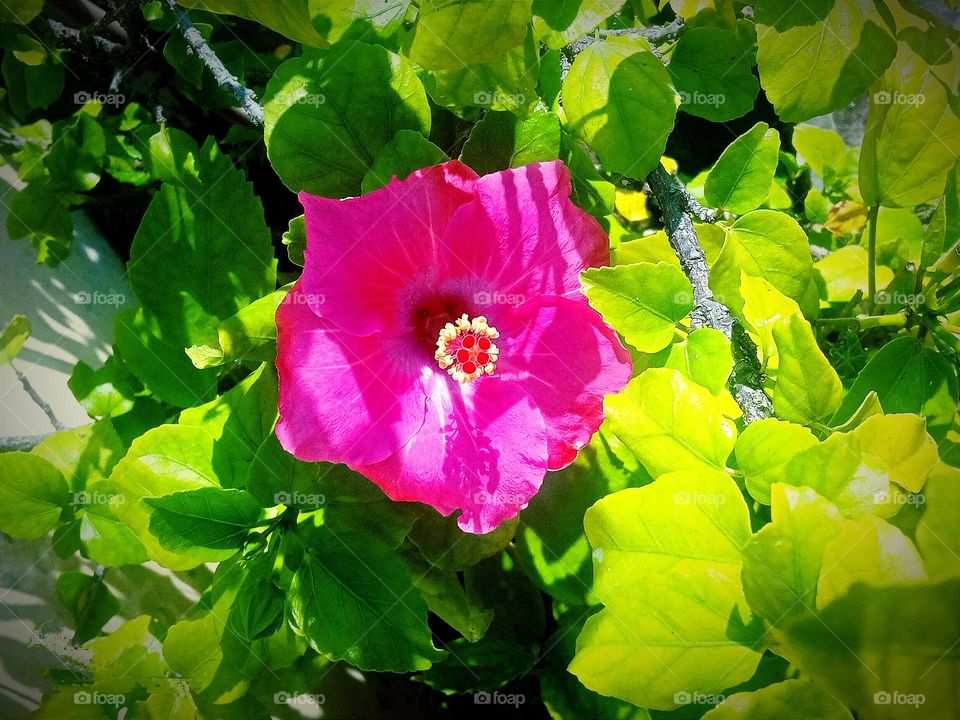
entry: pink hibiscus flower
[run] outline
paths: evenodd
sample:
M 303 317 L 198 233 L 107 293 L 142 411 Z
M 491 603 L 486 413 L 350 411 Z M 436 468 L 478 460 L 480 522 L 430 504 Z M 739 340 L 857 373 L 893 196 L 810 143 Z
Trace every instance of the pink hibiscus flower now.
M 602 423 L 602 396 L 620 391 L 631 375 L 631 360 L 614 333 L 587 303 L 578 283 L 581 270 L 608 262 L 608 239 L 596 221 L 571 203 L 569 172 L 561 162 L 539 163 L 479 177 L 461 162 L 452 161 L 422 170 L 361 197 L 337 200 L 299 194 L 306 212 L 307 244 L 303 274 L 277 310 L 280 417 L 275 433 L 285 449 L 302 460 L 344 463 L 374 481 L 392 499 L 427 503 L 446 516 L 459 508 L 459 526 L 467 532 L 484 533 L 518 514 L 539 488 L 546 472 L 567 466 Z

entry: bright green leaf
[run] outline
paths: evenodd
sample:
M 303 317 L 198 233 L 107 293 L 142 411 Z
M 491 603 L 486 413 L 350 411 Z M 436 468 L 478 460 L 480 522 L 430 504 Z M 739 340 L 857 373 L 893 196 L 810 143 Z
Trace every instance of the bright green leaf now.
M 568 126 L 584 139 L 599 158 L 604 169 L 635 178 L 642 178 L 657 166 L 666 146 L 666 140 L 673 128 L 678 98 L 662 62 L 652 53 L 644 40 L 619 38 L 595 42 L 577 56 L 563 84 L 563 104 Z
M 723 405 L 709 391 L 690 381 L 678 371 L 665 368 L 651 368 L 632 380 L 620 394 L 606 397 L 605 409 L 612 431 L 623 440 L 653 477 L 677 470 L 723 470 L 736 439 L 736 427 L 723 416 Z
M 591 305 L 604 316 L 605 320 L 633 346 L 643 352 L 657 352 L 667 346 L 672 340 L 679 322 L 691 311 L 693 304 L 692 288 L 689 281 L 680 269 L 665 262 L 645 263 L 588 269 L 581 274 L 581 283 Z
M 0 530 L 17 539 L 29 539 L 42 537 L 56 525 L 62 510 L 70 501 L 69 488 L 60 471 L 46 460 L 38 456 L 20 452 L 0 453 Z
M 287 187 L 296 192 L 302 190 L 322 196 L 337 197 L 359 194 L 362 181 L 380 149 L 404 128 L 428 135 L 430 127 L 430 113 L 423 85 L 408 61 L 382 47 L 344 41 L 322 54 L 308 54 L 282 63 L 268 84 L 264 97 L 265 137 L 270 162 Z
M 780 133 L 761 122 L 739 137 L 725 149 L 708 175 L 704 188 L 706 200 L 710 205 L 725 209 L 736 214 L 743 214 L 760 206 L 769 193 L 778 161 L 780 145 Z

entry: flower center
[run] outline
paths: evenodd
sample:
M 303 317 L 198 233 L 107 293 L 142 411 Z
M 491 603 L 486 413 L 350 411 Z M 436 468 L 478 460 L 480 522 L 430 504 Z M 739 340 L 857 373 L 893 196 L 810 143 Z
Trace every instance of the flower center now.
M 440 330 L 435 357 L 441 369 L 445 369 L 456 380 L 461 383 L 471 382 L 484 374 L 490 374 L 494 372 L 500 349 L 491 341 L 499 336 L 498 330 L 488 324 L 485 317 L 480 316 L 470 319 L 466 313 L 454 322 L 449 322 Z

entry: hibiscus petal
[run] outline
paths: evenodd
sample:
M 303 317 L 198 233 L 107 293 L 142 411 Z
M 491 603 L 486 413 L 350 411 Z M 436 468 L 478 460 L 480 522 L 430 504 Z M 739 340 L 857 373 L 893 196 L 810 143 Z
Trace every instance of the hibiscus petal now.
M 445 273 L 449 277 L 463 277 L 472 279 L 479 295 L 488 297 L 479 304 L 510 305 L 541 295 L 559 295 L 582 299 L 578 274 L 587 267 L 609 263 L 609 240 L 596 220 L 575 206 L 569 198 L 571 188 L 569 171 L 561 161 L 531 164 L 484 176 L 475 184 L 476 200 L 463 206 L 451 220 L 443 239 Z
M 400 341 L 380 334 L 358 337 L 340 331 L 311 311 L 307 302 L 299 281 L 286 296 L 277 311 L 278 339 L 277 367 L 279 376 L 279 419 L 275 433 L 285 449 L 302 460 L 353 463 L 368 463 L 383 460 L 404 445 L 423 426 L 426 396 L 419 376 L 422 368 L 411 362 Z
M 565 298 L 542 297 L 531 300 L 497 318 L 496 324 L 501 336 L 498 340 L 500 355 L 495 377 L 521 384 L 537 405 L 546 421 L 549 445 L 549 470 L 557 470 L 573 461 L 579 449 L 586 445 L 603 421 L 603 395 L 619 392 L 627 384 L 632 372 L 631 358 L 616 335 L 604 322 L 599 314 L 588 306 Z
M 302 192 L 299 197 L 305 209 L 307 242 L 302 283 L 311 308 L 341 329 L 357 335 L 367 335 L 377 332 L 399 334 L 405 331 L 409 318 L 401 316 L 404 292 L 412 285 L 436 283 L 440 240 L 454 211 L 473 198 L 473 186 L 478 175 L 457 160 L 416 171 L 404 180 L 393 179 L 387 186 L 360 197 L 338 200 L 318 197 Z
M 461 387 L 444 375 L 436 374 L 428 383 L 428 404 L 427 417 L 421 430 L 407 445 L 383 462 L 354 468 L 376 483 L 394 500 L 424 502 L 446 515 L 459 508 L 463 511 L 458 520 L 459 527 L 468 532 L 481 534 L 489 532 L 502 522 L 517 515 L 539 488 L 545 474 L 547 461 L 547 439 L 543 418 L 525 391 L 516 383 L 481 380 Z

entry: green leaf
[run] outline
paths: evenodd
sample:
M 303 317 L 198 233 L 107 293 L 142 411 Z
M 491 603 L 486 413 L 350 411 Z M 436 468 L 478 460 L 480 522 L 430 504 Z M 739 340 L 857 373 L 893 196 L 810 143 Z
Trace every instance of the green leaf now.
M 306 238 L 305 215 L 300 215 L 290 220 L 288 230 L 283 233 L 282 242 L 287 247 L 287 251 L 290 261 L 296 265 L 303 267 L 305 263 L 304 255 L 306 247 Z
M 444 655 L 434 648 L 426 619 L 427 607 L 414 588 L 408 571 L 397 555 L 374 537 L 356 532 L 336 534 L 322 527 L 310 532 L 306 544 L 309 551 L 293 578 L 288 594 L 291 620 L 299 633 L 303 635 L 315 650 L 335 660 L 345 660 L 361 670 L 404 672 L 427 669 Z
M 927 418 L 927 431 L 938 443 L 945 437 L 953 422 L 957 404 L 957 381 L 956 372 L 948 361 L 931 348 L 922 346 L 914 337 L 899 337 L 886 344 L 867 363 L 848 392 L 830 424 L 837 425 L 851 417 L 870 391 L 876 392 L 885 413 L 917 413 Z
M 832 695 L 817 684 L 806 679 L 791 679 L 772 684 L 751 692 L 736 693 L 725 698 L 722 703 L 702 716 L 703 720 L 780 720 L 788 716 L 793 720 L 853 720 L 849 710 Z
M 736 426 L 723 416 L 723 405 L 709 391 L 689 381 L 679 371 L 665 368 L 651 368 L 632 380 L 620 394 L 606 397 L 605 410 L 612 430 L 636 456 L 653 477 L 677 470 L 723 470 L 736 438 Z
M 105 481 L 118 461 L 122 458 L 127 451 L 109 419 L 103 419 L 93 424 L 52 434 L 36 445 L 30 453 L 45 459 L 60 471 L 74 495 L 74 503 L 84 504 L 83 498 L 78 497 L 87 486 Z
M 69 388 L 88 415 L 92 417 L 119 416 L 133 409 L 138 391 L 142 386 L 123 364 L 115 352 L 99 368 L 95 370 L 81 360 L 75 365 L 68 381 Z
M 182 338 L 181 331 L 164 329 L 154 315 L 140 308 L 128 308 L 118 312 L 114 319 L 115 342 L 125 361 L 125 365 L 157 398 L 177 407 L 188 407 L 209 399 L 216 390 L 217 376 L 216 369 L 197 370 L 184 351 L 190 344 L 189 339 Z
M 852 0 L 827 0 L 813 6 L 798 6 L 787 0 L 762 0 L 765 17 L 757 18 L 758 48 L 757 57 L 761 84 L 782 121 L 797 122 L 844 108 L 882 75 L 897 53 L 896 42 L 873 4 Z
M 728 227 L 723 227 L 723 244 L 719 255 L 712 265 L 709 284 L 716 295 L 736 313 L 743 308 L 743 296 L 740 290 L 742 273 L 764 280 L 796 303 L 801 302 L 813 276 L 812 263 L 807 236 L 796 220 L 784 213 L 772 210 L 756 210 L 745 215 Z
M 46 460 L 38 456 L 20 452 L 0 453 L 0 530 L 17 539 L 29 539 L 42 537 L 56 525 L 62 510 L 70 501 L 68 485 L 59 470 Z
M 192 345 L 211 344 L 216 341 L 219 323 L 275 288 L 275 264 L 270 234 L 263 218 L 262 206 L 242 171 L 234 169 L 227 160 L 223 172 L 199 195 L 191 188 L 165 183 L 151 201 L 133 241 L 128 274 L 131 288 L 145 310 L 155 317 L 162 337 L 173 343 L 182 343 L 181 350 Z M 231 272 L 222 272 L 221 266 L 229 266 Z M 175 266 L 179 271 L 172 274 L 168 271 Z
M 216 13 L 224 13 L 245 18 L 265 26 L 293 40 L 318 47 L 325 45 L 325 39 L 312 22 L 313 14 L 308 0 L 275 0 L 269 3 L 264 3 L 257 0 L 186 0 L 182 4 L 188 8 L 198 8 Z
M 868 291 L 868 267 L 869 261 L 867 249 L 859 245 L 849 245 L 833 251 L 814 265 L 816 271 L 822 279 L 826 290 L 826 299 L 830 302 L 846 302 L 852 299 L 859 289 L 865 296 Z M 894 279 L 894 273 L 886 266 L 876 265 L 876 287 L 885 288 Z
M 192 187 L 199 192 L 200 182 L 200 150 L 196 142 L 186 132 L 167 126 L 161 126 L 160 130 L 151 136 L 148 141 L 148 148 L 143 158 L 143 163 L 153 179 L 177 185 Z
M 771 486 L 782 478 L 783 472 L 789 461 L 798 453 L 819 443 L 810 430 L 800 425 L 773 418 L 766 418 L 754 422 L 747 426 L 737 439 L 735 449 L 738 466 L 743 473 L 746 486 L 752 497 L 760 503 L 771 504 Z
M 0 7 L 0 22 L 9 23 L 16 23 L 24 25 L 28 23 L 39 14 L 42 8 L 44 0 L 11 0 Z
M 898 55 L 871 97 L 866 130 L 860 156 L 859 182 L 864 201 L 869 205 L 882 205 L 890 207 L 910 207 L 929 201 L 943 193 L 947 178 L 960 152 L 960 121 L 955 103 L 956 96 L 948 90 L 932 68 L 905 43 L 898 45 Z M 904 132 L 902 128 L 923 128 L 923 132 Z
M 423 74 L 423 82 L 426 90 L 435 103 L 461 116 L 470 116 L 465 110 L 476 107 L 497 111 L 510 111 L 522 117 L 527 115 L 539 101 L 537 86 L 540 60 L 537 41 L 533 33 L 529 32 L 523 44 L 487 62 L 473 62 L 460 69 L 429 72 Z
M 458 527 L 454 518 L 432 513 L 418 518 L 410 534 L 410 539 L 427 561 L 442 570 L 461 571 L 492 555 L 499 553 L 512 541 L 517 525 L 517 520 L 503 522 L 491 532 L 481 535 L 465 535 Z
M 9 212 L 7 216 L 7 231 L 11 239 L 26 238 L 38 252 L 37 261 L 55 267 L 69 255 L 73 234 L 73 221 L 68 209 L 47 181 L 34 181 L 16 193 L 9 202 Z
M 713 206 L 726 209 L 735 214 L 743 214 L 760 206 L 769 194 L 779 157 L 780 139 L 778 131 L 761 122 L 739 137 L 725 149 L 708 175 L 704 188 L 706 201 Z
M 417 680 L 445 694 L 462 693 L 488 688 L 497 688 L 526 673 L 541 658 L 540 647 L 544 632 L 544 609 L 541 595 L 506 553 L 486 559 L 463 572 L 465 591 L 494 612 L 494 618 L 483 637 L 473 644 L 465 638 L 457 638 L 447 644 L 448 654 L 427 671 L 416 676 Z
M 90 487 L 88 497 L 95 500 L 106 499 L 106 503 L 98 503 L 85 505 L 79 528 L 80 539 L 90 558 L 98 563 L 108 567 L 144 563 L 149 559 L 146 549 L 132 529 L 114 516 L 109 509 L 112 501 L 109 483 Z
M 632 345 L 642 352 L 657 352 L 670 344 L 680 321 L 689 314 L 693 306 L 692 285 L 680 269 L 666 262 L 644 263 L 587 269 L 581 275 L 581 283 L 592 307 L 602 314 L 605 320 Z
M 179 424 L 183 426 L 193 426 L 201 429 L 214 439 L 211 463 L 216 473 L 218 484 L 224 487 L 241 488 L 245 485 L 249 469 L 259 448 L 271 433 L 277 417 L 278 389 L 277 375 L 272 365 L 265 364 L 227 392 L 207 404 L 184 410 L 180 415 Z
M 846 516 L 857 517 L 865 513 L 874 513 L 884 516 L 893 515 L 906 500 L 891 485 L 891 481 L 912 492 L 919 491 L 937 461 L 936 448 L 931 438 L 925 433 L 922 418 L 905 414 L 872 416 L 851 431 L 834 433 L 821 442 L 797 453 L 789 461 L 783 473 L 783 480 L 797 486 L 809 486 L 834 503 Z
M 205 488 L 219 488 L 216 472 L 212 464 L 214 438 L 202 428 L 174 425 L 163 425 L 149 431 L 134 441 L 126 456 L 116 465 L 106 486 L 113 497 L 109 505 L 111 515 L 131 529 L 143 545 L 151 559 L 170 569 L 182 570 L 192 568 L 204 562 L 215 562 L 223 560 L 233 554 L 234 550 L 218 550 L 195 547 L 176 552 L 166 549 L 149 529 L 151 512 L 150 506 L 142 500 Z
M 573 607 L 558 618 L 558 628 L 545 642 L 545 666 L 539 669 L 540 685 L 542 700 L 552 720 L 577 720 L 581 718 L 589 718 L 599 720 L 651 720 L 650 711 L 611 697 L 606 697 L 584 687 L 575 676 L 568 672 L 567 667 L 576 654 L 576 640 L 588 616 L 581 607 Z
M 222 322 L 217 329 L 218 343 L 217 347 L 205 346 L 194 346 L 185 350 L 195 367 L 202 369 L 237 361 L 246 363 L 263 362 L 274 362 L 276 354 L 277 329 L 275 319 L 276 311 L 289 289 L 285 287 L 256 300 Z
M 484 607 L 480 599 L 475 596 L 475 592 L 467 592 L 456 572 L 444 571 L 428 565 L 410 565 L 416 588 L 427 604 L 430 611 L 439 617 L 463 636 L 468 642 L 476 642 L 483 637 L 494 617 L 494 609 Z
M 102 628 L 120 609 L 119 603 L 101 577 L 88 575 L 81 572 L 69 571 L 61 574 L 56 583 L 56 591 L 59 598 L 70 614 L 75 631 L 72 643 L 83 643 L 97 636 Z
M 377 36 L 386 38 L 400 29 L 413 0 L 308 0 L 309 10 L 315 27 L 331 42 L 335 42 L 345 37 L 368 40 L 373 40 L 369 35 Z
M 840 378 L 820 349 L 809 323 L 802 315 L 796 303 L 782 294 L 765 280 L 743 274 L 740 294 L 744 297 L 743 314 L 749 328 L 761 337 L 764 368 L 772 379 L 772 369 L 776 370 L 773 384 L 773 402 L 776 415 L 783 419 L 804 424 L 813 424 L 831 416 L 840 404 L 843 390 Z
M 740 585 L 741 553 L 750 536 L 748 510 L 733 480 L 717 472 L 676 472 L 662 477 L 645 487 L 624 490 L 602 499 L 589 510 L 583 523 L 594 552 L 596 593 L 606 607 L 588 620 L 577 642 L 577 654 L 569 668 L 589 689 L 646 707 L 667 710 L 682 705 L 681 692 L 713 693 L 748 679 L 756 669 L 761 654 L 762 624 L 750 614 Z
M 822 608 L 834 600 L 846 594 L 854 583 L 861 582 L 876 586 L 917 583 L 927 579 L 922 560 L 914 544 L 896 527 L 875 516 L 868 515 L 858 519 L 845 521 L 824 548 L 822 569 L 817 588 L 817 605 Z
M 744 551 L 742 580 L 745 595 L 751 608 L 773 625 L 778 626 L 794 615 L 815 612 L 817 605 L 818 580 L 820 576 L 825 548 L 843 527 L 843 519 L 836 507 L 808 487 L 794 487 L 774 482 L 770 491 L 772 522 L 764 526 L 751 538 Z
M 662 364 L 656 361 L 657 365 L 678 370 L 694 382 L 710 391 L 715 397 L 721 394 L 733 368 L 733 360 L 729 339 L 721 332 L 712 328 L 702 327 L 693 331 L 683 340 L 669 346 L 665 351 Z
M 944 579 L 950 577 L 960 577 L 960 470 L 941 463 L 932 472 L 924 487 L 925 510 L 917 526 L 915 536 L 917 545 L 922 553 L 926 569 L 932 579 Z
M 482 175 L 524 165 L 529 163 L 556 160 L 560 154 L 561 131 L 559 119 L 550 112 L 539 110 L 526 119 L 520 119 L 511 113 L 489 112 L 475 125 L 463 148 L 460 159 Z
M 959 699 L 955 678 L 960 660 L 960 581 L 955 579 L 937 584 L 916 584 L 876 588 L 866 584 L 854 584 L 846 595 L 830 604 L 815 617 L 799 617 L 785 628 L 783 653 L 805 673 L 824 684 L 853 708 L 859 716 L 884 719 L 955 717 Z
M 493 60 L 505 52 L 522 44 L 527 34 L 527 27 L 532 18 L 531 0 L 503 0 L 494 5 L 482 0 L 423 0 L 408 50 L 411 60 L 429 70 L 445 70 L 461 68 L 469 64 Z
M 534 0 L 532 9 L 535 16 L 534 24 L 541 42 L 551 48 L 560 48 L 571 43 L 600 25 L 605 19 L 618 12 L 624 4 L 624 0 Z
M 539 588 L 557 600 L 572 605 L 592 605 L 592 564 L 591 549 L 583 531 L 582 518 L 588 507 L 609 493 L 650 481 L 633 455 L 604 423 L 570 466 L 556 472 L 551 482 L 545 483 L 522 513 L 515 540 L 518 561 Z
M 673 129 L 678 99 L 663 63 L 653 54 L 645 40 L 617 38 L 593 43 L 576 57 L 563 84 L 563 106 L 569 127 L 582 137 L 599 158 L 604 169 L 634 178 L 642 178 L 657 166 L 666 146 L 667 137 Z
M 442 150 L 417 132 L 410 130 L 400 130 L 390 141 L 379 150 L 370 169 L 363 178 L 361 189 L 364 194 L 387 185 L 392 178 L 403 179 L 416 170 L 446 161 L 448 158 Z
M 247 534 L 259 518 L 261 508 L 255 498 L 244 490 L 208 488 L 176 493 L 157 498 L 144 498 L 144 502 L 152 508 L 149 526 L 150 532 L 158 538 L 162 546 L 173 551 L 198 547 L 225 550 L 242 546 Z
M 50 174 L 51 183 L 56 187 L 69 191 L 85 192 L 91 190 L 98 184 L 104 164 L 106 151 L 106 140 L 104 131 L 99 122 L 87 113 L 82 111 L 67 120 L 56 123 L 53 127 L 53 142 L 45 158 L 44 163 Z
M 692 27 L 683 33 L 672 50 L 668 70 L 682 100 L 681 109 L 689 114 L 718 122 L 727 121 L 740 117 L 750 111 L 759 92 L 759 83 L 752 72 L 754 58 L 752 53 L 746 52 L 735 34 L 729 30 L 713 27 Z
M 801 123 L 794 128 L 792 136 L 792 144 L 805 163 L 810 166 L 817 175 L 824 180 L 824 184 L 828 186 L 836 179 L 855 175 L 857 171 L 857 151 L 848 147 L 842 137 L 835 131 Z
M 12 317 L 0 335 L 0 366 L 9 363 L 16 358 L 32 331 L 30 322 L 25 315 L 17 314 Z
M 318 195 L 336 197 L 359 194 L 362 181 L 381 148 L 401 130 L 408 129 L 428 135 L 430 127 L 430 114 L 425 91 L 412 66 L 408 61 L 382 47 L 344 41 L 322 54 L 307 54 L 285 62 L 279 66 L 267 86 L 264 99 L 265 137 L 270 162 L 285 185 L 295 192 L 302 190 Z

